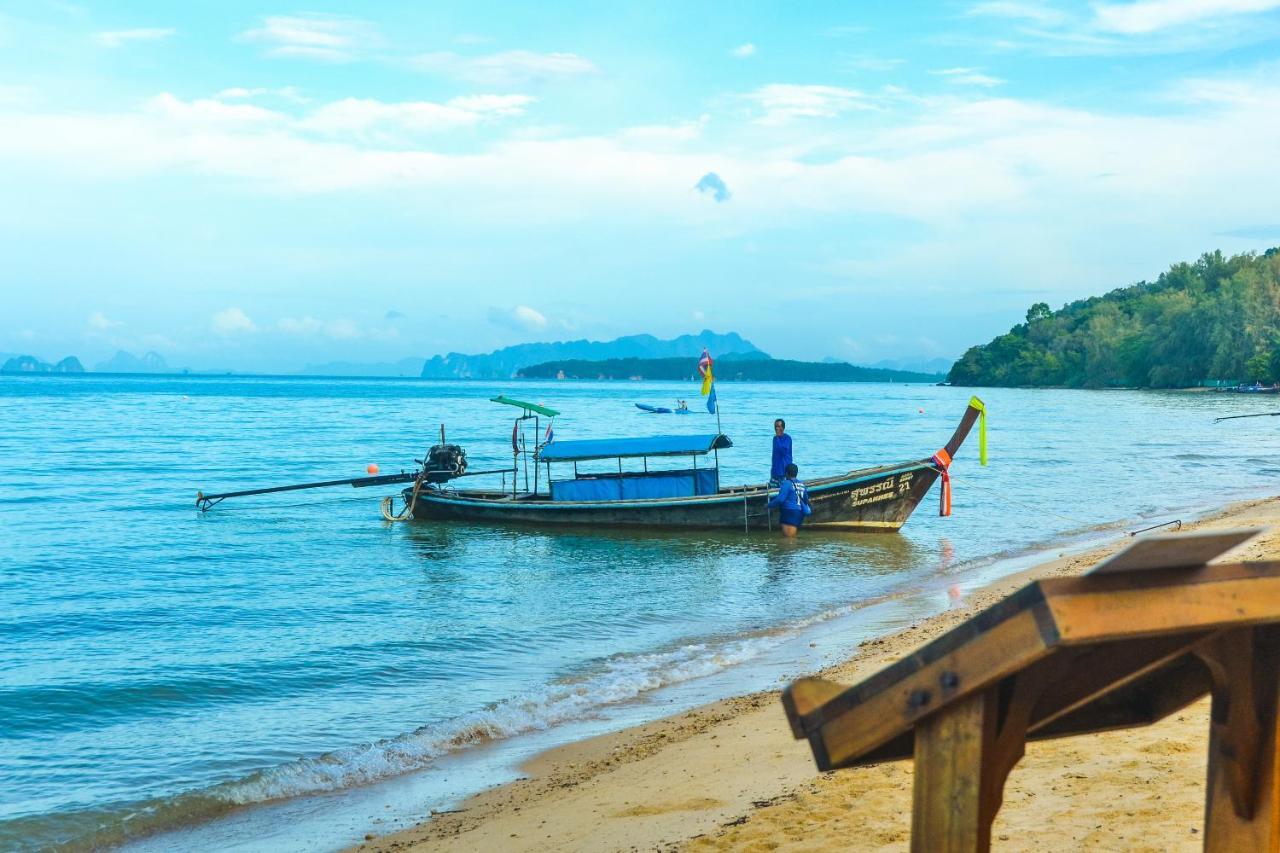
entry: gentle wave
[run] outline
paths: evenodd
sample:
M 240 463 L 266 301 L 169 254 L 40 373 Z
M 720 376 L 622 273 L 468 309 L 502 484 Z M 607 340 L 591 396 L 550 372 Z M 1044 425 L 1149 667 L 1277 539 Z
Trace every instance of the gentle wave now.
M 110 811 L 61 816 L 62 826 L 79 825 L 89 833 L 78 838 L 61 838 L 53 843 L 70 850 L 89 850 L 210 819 L 241 806 L 353 788 L 429 767 L 437 758 L 460 749 L 590 717 L 605 707 L 641 698 L 645 694 L 745 663 L 783 642 L 795 632 L 784 629 L 716 643 L 692 643 L 656 653 L 614 656 L 601 662 L 597 671 L 580 679 L 561 682 L 440 723 L 428 725 L 402 735 L 293 761 L 199 791 Z M 18 843 L 23 834 L 37 831 L 41 820 L 19 820 L 0 828 L 0 841 Z M 820 620 L 804 619 L 806 625 Z

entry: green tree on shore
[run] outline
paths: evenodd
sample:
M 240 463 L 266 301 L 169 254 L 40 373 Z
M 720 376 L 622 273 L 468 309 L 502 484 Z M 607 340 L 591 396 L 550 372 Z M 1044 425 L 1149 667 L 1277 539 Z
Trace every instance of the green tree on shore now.
M 972 347 L 953 365 L 948 378 L 955 385 L 1106 387 L 1188 387 L 1209 380 L 1280 382 L 1280 249 L 1271 249 L 1260 255 L 1249 253 L 1226 257 L 1219 251 L 1205 254 L 1194 263 L 1177 263 L 1153 282 L 1141 282 L 1100 296 L 1073 302 L 1054 312 L 1043 301 L 1030 306 L 1025 321 L 986 344 Z

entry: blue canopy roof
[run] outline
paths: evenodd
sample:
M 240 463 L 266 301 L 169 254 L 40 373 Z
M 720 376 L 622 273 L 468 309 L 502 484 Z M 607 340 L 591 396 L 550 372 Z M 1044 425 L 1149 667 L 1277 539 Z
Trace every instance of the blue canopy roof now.
M 627 438 L 612 438 L 565 441 L 556 440 L 542 448 L 539 454 L 539 460 L 545 462 L 572 462 L 606 458 L 627 457 L 686 455 L 699 455 L 708 453 L 713 450 L 731 447 L 732 443 L 728 436 L 721 434 L 705 434 L 701 435 L 680 435 Z

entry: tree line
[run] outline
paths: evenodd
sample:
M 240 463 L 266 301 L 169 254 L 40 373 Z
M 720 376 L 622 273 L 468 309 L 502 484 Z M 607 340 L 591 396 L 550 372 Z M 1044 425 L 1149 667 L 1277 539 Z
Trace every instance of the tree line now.
M 716 359 L 713 370 L 716 380 L 836 382 L 938 382 L 942 375 L 852 365 L 847 363 L 808 362 L 780 359 L 761 358 L 757 359 Z M 696 375 L 697 357 L 647 359 L 633 358 L 594 360 L 567 360 L 551 361 L 519 369 L 518 378 L 543 379 L 612 379 L 681 380 L 700 381 Z
M 947 379 L 955 385 L 1166 388 L 1195 386 L 1207 382 L 1280 381 L 1280 248 L 1273 248 L 1260 255 L 1249 253 L 1226 257 L 1219 251 L 1204 254 L 1196 262 L 1175 264 L 1153 282 L 1145 281 L 1096 297 L 1073 302 L 1054 312 L 1042 301 L 1031 306 L 1024 321 L 988 343 L 970 348 L 952 367 Z

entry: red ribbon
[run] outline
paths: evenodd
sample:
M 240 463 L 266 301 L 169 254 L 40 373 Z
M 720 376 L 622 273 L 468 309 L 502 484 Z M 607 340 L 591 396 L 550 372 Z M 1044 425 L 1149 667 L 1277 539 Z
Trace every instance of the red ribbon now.
M 940 516 L 945 517 L 951 515 L 952 495 L 952 486 L 948 468 L 952 460 L 950 455 L 945 449 L 941 449 L 932 456 L 931 460 L 940 470 L 942 481 L 942 487 L 940 497 Z

